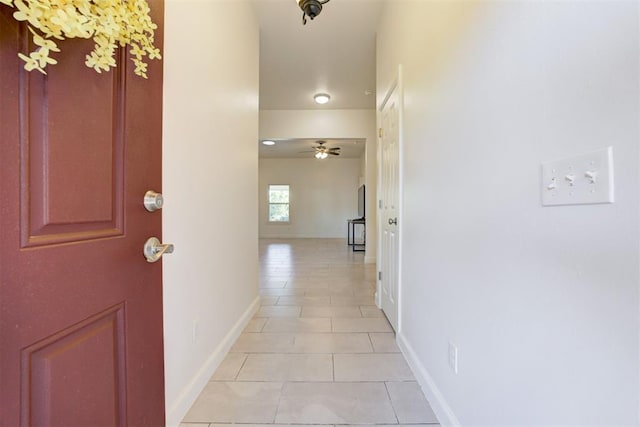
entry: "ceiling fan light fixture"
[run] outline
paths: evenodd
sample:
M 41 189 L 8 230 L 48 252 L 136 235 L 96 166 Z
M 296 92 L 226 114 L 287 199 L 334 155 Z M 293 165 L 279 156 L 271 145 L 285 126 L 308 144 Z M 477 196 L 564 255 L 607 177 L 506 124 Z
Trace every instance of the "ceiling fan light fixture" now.
M 329 94 L 323 93 L 319 93 L 315 95 L 314 96 L 314 101 L 318 104 L 323 105 L 328 103 L 331 98 Z
M 266 140 L 262 141 L 262 144 L 267 146 L 271 146 L 275 145 L 275 141 L 269 140 Z
M 314 157 L 319 160 L 323 160 L 328 158 L 331 155 L 335 156 L 339 156 L 341 148 L 337 147 L 330 148 L 325 145 L 327 141 L 318 140 L 320 141 L 316 141 L 317 146 L 312 147 L 315 151 Z
M 303 25 L 306 25 L 307 20 L 305 19 L 308 17 L 312 20 L 319 15 L 322 10 L 322 5 L 328 2 L 330 0 L 297 0 L 298 5 L 303 12 Z

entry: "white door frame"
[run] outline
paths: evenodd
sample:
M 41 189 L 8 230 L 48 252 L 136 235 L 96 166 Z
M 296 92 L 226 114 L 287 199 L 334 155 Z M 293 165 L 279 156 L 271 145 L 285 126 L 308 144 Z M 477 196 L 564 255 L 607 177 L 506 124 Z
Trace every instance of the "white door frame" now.
M 398 65 L 397 74 L 389 85 L 384 98 L 377 109 L 377 157 L 377 216 L 378 220 L 377 227 L 377 271 L 381 273 L 382 265 L 382 237 L 383 233 L 381 193 L 382 189 L 382 148 L 380 130 L 382 126 L 382 119 L 381 114 L 383 109 L 390 98 L 394 90 L 397 90 L 398 102 L 398 191 L 398 224 L 397 229 L 398 237 L 397 294 L 397 326 L 396 335 L 400 333 L 402 329 L 402 317 L 401 313 L 402 301 L 402 254 L 403 216 L 403 180 L 404 160 L 403 147 L 404 133 L 403 129 L 404 117 L 404 96 L 403 69 L 401 64 Z M 375 301 L 378 308 L 382 308 L 382 293 L 380 275 L 378 274 L 376 278 L 376 296 Z

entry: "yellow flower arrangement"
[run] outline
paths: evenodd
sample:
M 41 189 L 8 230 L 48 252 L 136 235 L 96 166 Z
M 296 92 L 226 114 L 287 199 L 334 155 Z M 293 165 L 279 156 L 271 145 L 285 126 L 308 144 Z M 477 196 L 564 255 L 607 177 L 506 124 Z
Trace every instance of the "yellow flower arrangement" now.
M 70 38 L 92 38 L 95 44 L 94 48 L 86 57 L 85 64 L 99 73 L 116 66 L 114 55 L 117 47 L 130 46 L 131 59 L 135 65 L 134 73 L 147 79 L 147 64 L 144 58 L 161 59 L 160 51 L 154 45 L 154 31 L 158 27 L 152 21 L 149 15 L 150 10 L 146 0 L 0 0 L 0 3 L 17 9 L 13 15 L 16 20 L 27 22 L 36 49 L 28 55 L 19 53 L 19 57 L 25 62 L 24 68 L 28 71 L 37 70 L 44 74 L 47 65 L 58 63 L 49 53 L 60 51 L 55 40 L 62 40 Z

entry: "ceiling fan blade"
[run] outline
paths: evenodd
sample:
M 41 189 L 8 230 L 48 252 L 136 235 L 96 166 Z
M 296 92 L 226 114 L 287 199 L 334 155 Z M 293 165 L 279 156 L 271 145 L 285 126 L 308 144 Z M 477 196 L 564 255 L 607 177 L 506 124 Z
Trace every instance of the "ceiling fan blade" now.
M 329 153 L 327 154 L 338 156 L 341 154 L 337 152 L 332 152 L 330 151 L 326 153 Z
M 313 153 L 317 151 L 313 150 L 311 151 L 301 151 L 297 153 Z
M 340 150 L 339 146 L 338 148 L 331 148 L 327 151 L 331 151 L 329 152 L 334 151 L 339 152 Z

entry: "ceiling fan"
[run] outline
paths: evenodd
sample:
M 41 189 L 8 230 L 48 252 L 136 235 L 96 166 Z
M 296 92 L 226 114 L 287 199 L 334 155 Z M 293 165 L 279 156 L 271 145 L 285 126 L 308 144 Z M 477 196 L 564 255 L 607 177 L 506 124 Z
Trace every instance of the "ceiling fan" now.
M 315 141 L 318 145 L 313 147 L 314 150 L 310 151 L 304 151 L 300 153 L 305 153 L 314 152 L 316 158 L 321 160 L 326 159 L 330 155 L 339 156 L 341 148 L 339 147 L 330 148 L 325 145 L 327 141 Z

